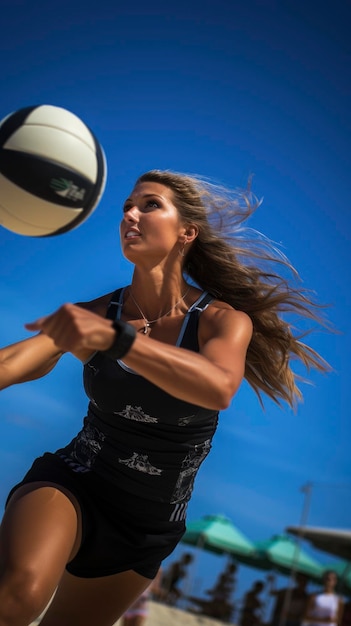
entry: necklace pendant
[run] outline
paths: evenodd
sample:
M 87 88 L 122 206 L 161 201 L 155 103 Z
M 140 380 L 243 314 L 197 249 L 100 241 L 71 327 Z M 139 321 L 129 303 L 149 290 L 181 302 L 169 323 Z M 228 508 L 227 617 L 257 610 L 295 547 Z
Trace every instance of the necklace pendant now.
M 151 328 L 150 324 L 147 322 L 144 327 L 142 333 L 143 331 L 143 334 L 147 335 L 148 333 Z

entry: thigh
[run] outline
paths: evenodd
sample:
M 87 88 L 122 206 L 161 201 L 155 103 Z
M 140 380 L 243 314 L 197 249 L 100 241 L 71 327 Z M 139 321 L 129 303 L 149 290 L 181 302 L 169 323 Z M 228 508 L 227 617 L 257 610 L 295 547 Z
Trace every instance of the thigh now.
M 4 515 L 0 530 L 0 566 L 2 571 L 9 576 L 23 575 L 25 582 L 26 576 L 43 590 L 43 598 L 47 594 L 49 600 L 59 581 L 67 563 L 78 549 L 80 544 L 81 528 L 79 507 L 73 496 L 56 485 L 44 482 L 37 482 L 24 485 L 18 488 L 11 497 Z
M 113 575 L 96 578 L 82 578 L 74 576 L 66 571 L 63 576 L 53 600 L 41 622 L 41 626 L 77 626 L 77 624 L 84 624 L 84 626 L 112 626 L 149 585 L 152 581 L 131 570 Z

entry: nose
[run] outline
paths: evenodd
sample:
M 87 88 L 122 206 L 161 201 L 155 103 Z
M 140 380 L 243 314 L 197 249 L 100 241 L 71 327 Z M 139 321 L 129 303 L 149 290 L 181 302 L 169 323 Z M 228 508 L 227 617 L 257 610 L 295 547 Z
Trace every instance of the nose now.
M 135 223 L 139 221 L 139 211 L 137 206 L 133 205 L 126 210 L 124 211 L 123 220 L 127 222 L 131 222 Z

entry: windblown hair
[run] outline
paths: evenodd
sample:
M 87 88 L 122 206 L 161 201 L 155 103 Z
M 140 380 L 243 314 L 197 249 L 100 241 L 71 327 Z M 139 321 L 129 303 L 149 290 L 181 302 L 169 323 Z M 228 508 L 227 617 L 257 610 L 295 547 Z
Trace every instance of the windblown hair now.
M 197 224 L 200 232 L 187 253 L 184 262 L 184 272 L 200 287 L 235 308 L 248 314 L 253 322 L 253 335 L 247 353 L 245 377 L 262 402 L 262 391 L 278 403 L 284 399 L 293 409 L 302 396 L 296 382 L 302 378 L 291 370 L 291 361 L 296 358 L 309 370 L 313 367 L 321 371 L 327 371 L 331 368 L 318 353 L 300 340 L 306 333 L 294 334 L 294 327 L 285 317 L 297 316 L 327 326 L 319 311 L 323 308 L 313 300 L 309 291 L 303 288 L 297 272 L 288 260 L 268 238 L 243 224 L 260 204 L 249 187 L 245 190 L 229 190 L 200 177 L 168 171 L 152 170 L 139 177 L 137 183 L 148 181 L 160 183 L 171 189 L 175 206 L 184 222 Z

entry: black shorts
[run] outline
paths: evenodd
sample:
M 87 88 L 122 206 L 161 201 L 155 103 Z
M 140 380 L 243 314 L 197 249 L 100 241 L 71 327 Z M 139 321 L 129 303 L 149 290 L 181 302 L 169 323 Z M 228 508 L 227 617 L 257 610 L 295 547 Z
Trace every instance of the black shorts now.
M 78 553 L 66 566 L 67 571 L 76 576 L 89 578 L 106 576 L 125 571 L 130 569 L 150 579 L 154 578 L 162 561 L 173 552 L 185 532 L 185 521 L 169 521 L 170 506 L 141 498 L 128 493 L 101 479 L 91 471 L 83 473 L 73 471 L 64 460 L 55 454 L 46 453 L 35 461 L 23 480 L 12 489 L 8 497 L 7 502 L 16 489 L 22 485 L 37 481 L 48 481 L 67 489 L 77 500 L 81 508 L 82 520 L 82 542 Z

